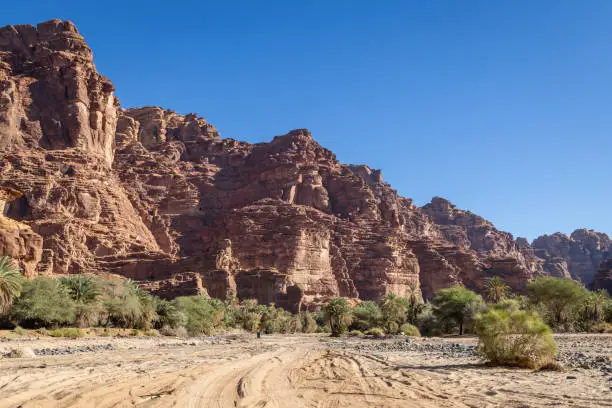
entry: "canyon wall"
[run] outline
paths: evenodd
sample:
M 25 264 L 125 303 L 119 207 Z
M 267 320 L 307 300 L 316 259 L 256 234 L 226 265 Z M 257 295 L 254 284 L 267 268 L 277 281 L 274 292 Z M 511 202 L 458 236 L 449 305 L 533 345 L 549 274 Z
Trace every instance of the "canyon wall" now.
M 194 114 L 183 115 L 157 106 L 121 110 L 111 82 L 96 71 L 91 51 L 72 23 L 54 20 L 36 26 L 8 26 L 0 29 L 0 187 L 12 192 L 0 219 L 0 251 L 17 259 L 28 274 L 109 273 L 134 279 L 147 289 L 166 297 L 206 292 L 218 298 L 240 297 L 275 303 L 292 310 L 314 307 L 335 296 L 376 300 L 390 292 L 405 296 L 413 292 L 430 299 L 435 290 L 459 283 L 480 291 L 486 277 L 501 276 L 518 292 L 537 274 L 595 278 L 591 268 L 578 266 L 588 258 L 593 266 L 599 258 L 592 248 L 606 248 L 587 231 L 581 241 L 589 256 L 564 258 L 553 246 L 533 245 L 495 228 L 491 223 L 438 197 L 420 209 L 382 180 L 382 173 L 365 165 L 340 164 L 333 153 L 318 144 L 306 129 L 294 130 L 267 143 L 254 144 L 221 137 L 213 125 Z

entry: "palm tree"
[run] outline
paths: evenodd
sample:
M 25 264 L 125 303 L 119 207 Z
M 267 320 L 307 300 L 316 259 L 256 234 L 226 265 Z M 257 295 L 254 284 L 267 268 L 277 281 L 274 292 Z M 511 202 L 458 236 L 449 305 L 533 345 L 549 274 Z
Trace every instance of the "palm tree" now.
M 604 320 L 605 316 L 606 306 L 609 301 L 609 296 L 605 289 L 600 289 L 600 290 L 593 292 L 589 294 L 586 300 L 586 307 L 589 318 L 595 322 L 599 322 Z
M 23 278 L 20 272 L 20 270 L 9 257 L 4 256 L 0 258 L 0 315 L 6 313 L 12 304 L 13 300 L 20 295 L 22 287 Z
M 325 308 L 325 318 L 329 323 L 331 330 L 331 336 L 336 337 L 343 333 L 351 322 L 353 317 L 351 309 L 345 298 L 334 298 L 329 302 Z
M 74 301 L 84 303 L 89 303 L 95 301 L 100 294 L 100 291 L 97 283 L 93 277 L 88 275 L 68 275 L 60 278 L 60 283 L 67 289 Z
M 487 278 L 485 282 L 486 294 L 487 299 L 494 303 L 498 303 L 506 297 L 507 293 L 510 289 L 503 279 L 497 276 L 493 276 L 495 277 Z

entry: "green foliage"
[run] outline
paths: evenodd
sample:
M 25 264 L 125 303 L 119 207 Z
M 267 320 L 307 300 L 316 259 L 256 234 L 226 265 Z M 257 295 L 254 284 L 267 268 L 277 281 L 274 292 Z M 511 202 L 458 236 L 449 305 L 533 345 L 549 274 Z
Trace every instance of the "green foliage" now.
M 578 320 L 581 311 L 581 307 L 589 295 L 588 290 L 578 283 L 573 280 L 548 277 L 540 277 L 527 285 L 528 296 L 530 300 L 541 312 L 546 321 L 555 328 L 565 330 L 572 329 L 572 324 Z
M 487 312 L 476 317 L 476 331 L 479 338 L 479 349 L 486 358 L 493 363 L 503 365 L 538 369 L 542 367 L 551 365 L 554 361 L 557 350 L 556 344 L 553 339 L 551 330 L 535 312 L 519 310 L 496 309 L 492 308 Z
M 69 293 L 64 286 L 60 284 L 58 280 L 52 278 L 40 277 L 32 280 L 25 281 L 23 287 L 20 297 L 15 300 L 12 309 L 10 317 L 14 321 L 26 327 L 48 327 L 59 326 L 74 323 L 76 316 L 76 306 Z
M 388 333 L 397 333 L 399 326 L 405 322 L 410 305 L 408 299 L 399 297 L 393 294 L 388 294 L 380 301 L 380 307 L 383 317 L 383 323 Z
M 605 289 L 601 289 L 597 291 L 591 292 L 585 297 L 584 302 L 584 317 L 589 320 L 595 323 L 602 322 L 606 319 L 606 310 L 609 306 L 611 302 L 610 297 L 608 293 Z
M 27 331 L 23 328 L 19 326 L 17 326 L 12 330 L 19 336 L 23 336 L 27 335 Z
M 134 282 L 130 280 L 116 279 L 109 279 L 102 281 L 102 303 L 106 319 L 106 323 L 117 327 L 126 328 L 132 328 L 149 329 L 157 318 L 155 301 L 151 295 L 142 289 Z
M 422 335 L 421 334 L 418 328 L 412 324 L 407 323 L 403 325 L 399 328 L 399 332 L 402 333 L 407 336 L 415 337 L 419 337 Z
M 84 333 L 80 330 L 76 328 L 57 328 L 59 329 L 55 329 L 48 332 L 48 335 L 52 337 L 58 337 L 74 339 L 84 337 Z
M 447 324 L 446 330 L 459 326 L 459 334 L 462 335 L 464 331 L 464 327 L 467 323 L 471 322 L 473 318 L 480 310 L 483 306 L 483 300 L 480 296 L 462 286 L 455 286 L 450 288 L 442 289 L 436 292 L 433 303 L 434 307 L 433 311 L 439 322 Z
M 59 278 L 59 282 L 67 289 L 74 302 L 89 303 L 95 302 L 100 294 L 100 290 L 96 279 L 90 275 L 67 275 Z
M 215 304 L 206 296 L 199 295 L 195 296 L 178 297 L 173 302 L 177 309 L 185 315 L 187 319 L 185 327 L 189 335 L 193 336 L 204 335 L 209 335 L 213 334 L 216 328 L 220 327 L 221 320 L 223 316 L 223 311 L 218 309 Z
M 22 289 L 23 279 L 19 269 L 9 257 L 2 256 L 4 257 L 0 257 L 0 316 L 8 312 L 15 298 L 17 298 L 20 294 Z
M 351 324 L 351 327 L 357 330 L 365 331 L 373 327 L 376 327 L 381 325 L 383 321 L 383 314 L 378 304 L 372 301 L 362 301 L 352 308 L 353 320 Z
M 385 336 L 385 331 L 380 328 L 371 328 L 365 332 L 366 335 L 375 337 L 376 338 L 380 338 Z
M 180 327 L 184 327 L 187 323 L 187 316 L 182 312 L 179 309 L 175 303 L 162 299 L 156 299 L 156 309 L 157 319 L 154 326 L 159 329 L 163 327 L 175 328 Z
M 304 333 L 315 333 L 317 329 L 317 323 L 315 319 L 311 313 L 309 312 L 302 312 L 299 316 L 301 320 L 301 325 L 303 334 Z
M 511 288 L 506 284 L 504 280 L 497 276 L 485 279 L 485 283 L 486 299 L 494 303 L 499 303 L 506 298 Z
M 346 332 L 348 326 L 352 320 L 352 314 L 351 309 L 345 298 L 334 298 L 325 306 L 325 318 L 330 327 L 332 336 L 337 337 Z
M 364 335 L 362 331 L 358 330 L 351 330 L 348 334 L 349 336 L 354 337 L 362 337 Z
M 427 303 L 423 307 L 418 315 L 416 319 L 415 324 L 419 329 L 422 334 L 426 336 L 436 336 L 442 334 L 440 322 L 434 313 L 432 304 Z

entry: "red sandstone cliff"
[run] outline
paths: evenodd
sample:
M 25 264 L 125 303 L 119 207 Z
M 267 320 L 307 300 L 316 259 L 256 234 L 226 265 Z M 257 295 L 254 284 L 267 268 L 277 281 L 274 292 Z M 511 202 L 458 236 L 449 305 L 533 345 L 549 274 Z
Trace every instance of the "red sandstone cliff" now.
M 493 224 L 438 197 L 421 209 L 396 193 L 383 179 L 380 170 L 338 163 L 333 153 L 317 144 L 306 129 L 294 130 L 267 143 L 252 144 L 219 137 L 215 127 L 196 115 L 182 115 L 159 107 L 119 110 L 112 83 L 97 73 L 90 50 L 72 23 L 55 20 L 37 26 L 4 26 L 0 31 L 0 186 L 15 189 L 24 196 L 8 203 L 0 225 L 0 243 L 20 239 L 25 245 L 14 245 L 9 254 L 19 259 L 29 273 L 55 273 L 110 272 L 133 278 L 149 289 L 167 297 L 204 291 L 215 297 L 255 298 L 294 309 L 317 304 L 335 295 L 375 300 L 389 292 L 406 295 L 415 290 L 428 299 L 437 289 L 459 283 L 478 290 L 487 276 L 500 275 L 519 291 L 531 277 L 544 271 L 545 260 L 536 256 L 528 244 L 494 228 Z M 30 239 L 18 238 L 2 225 L 14 222 L 31 229 Z

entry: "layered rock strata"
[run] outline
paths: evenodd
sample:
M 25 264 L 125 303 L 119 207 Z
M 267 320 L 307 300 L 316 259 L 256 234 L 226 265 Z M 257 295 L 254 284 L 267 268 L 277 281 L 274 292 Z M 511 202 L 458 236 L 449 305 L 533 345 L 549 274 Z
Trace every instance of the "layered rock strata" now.
M 111 81 L 97 73 L 90 50 L 72 23 L 54 20 L 34 26 L 7 26 L 0 30 L 0 186 L 22 195 L 6 207 L 4 223 L 17 223 L 30 229 L 32 238 L 24 239 L 0 225 L 6 243 L 0 250 L 19 260 L 28 274 L 113 273 L 134 279 L 148 289 L 166 297 L 205 292 L 218 298 L 252 298 L 296 310 L 314 307 L 335 296 L 376 300 L 390 292 L 405 296 L 414 293 L 429 299 L 435 290 L 459 283 L 480 291 L 487 276 L 502 276 L 515 290 L 523 290 L 525 283 L 555 261 L 539 257 L 526 241 L 495 229 L 491 223 L 438 197 L 420 209 L 383 182 L 382 172 L 363 165 L 341 165 L 332 152 L 318 145 L 306 129 L 294 130 L 267 143 L 254 144 L 221 138 L 215 127 L 195 114 L 184 115 L 159 107 L 120 109 Z M 23 248 L 13 243 L 32 241 Z M 557 276 L 566 274 L 561 264 Z

